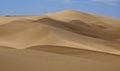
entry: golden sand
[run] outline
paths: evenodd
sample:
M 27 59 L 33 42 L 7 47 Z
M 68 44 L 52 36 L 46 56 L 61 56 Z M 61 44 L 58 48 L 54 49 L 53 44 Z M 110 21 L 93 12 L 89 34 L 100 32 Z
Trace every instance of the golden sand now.
M 85 13 L 71 10 L 67 10 L 63 11 L 54 13 L 49 13 L 44 15 L 38 16 L 5 16 L 1 16 L 0 19 L 0 71 L 120 71 L 120 32 L 119 34 L 120 28 L 120 20 L 118 19 L 103 16 Z

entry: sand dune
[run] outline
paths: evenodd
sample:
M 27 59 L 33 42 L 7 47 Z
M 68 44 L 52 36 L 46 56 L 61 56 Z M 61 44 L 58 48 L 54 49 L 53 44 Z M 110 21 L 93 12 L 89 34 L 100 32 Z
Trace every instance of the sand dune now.
M 71 10 L 67 10 L 63 11 L 54 13 L 49 13 L 44 15 L 38 16 L 12 16 L 0 17 L 0 53 L 2 57 L 1 56 L 0 62 L 2 62 L 0 70 L 2 69 L 2 71 L 7 71 L 11 69 L 11 71 L 40 71 L 40 70 L 47 71 L 74 71 L 72 70 L 80 71 L 80 69 L 83 71 L 114 71 L 119 71 L 120 59 L 119 61 L 120 55 L 120 32 L 119 34 L 120 28 L 120 20 L 118 19 L 103 16 L 85 13 Z M 47 57 L 49 62 L 40 64 L 42 61 L 45 62 Z M 4 68 L 5 65 L 7 65 L 8 69 Z M 54 63 L 54 59 L 55 60 L 55 64 L 51 65 L 49 64 Z M 7 64 L 9 63 L 14 63 L 11 65 Z M 65 67 L 65 70 L 61 69 L 61 68 Z M 63 63 L 62 64 L 58 61 L 62 61 Z M 71 68 L 72 63 L 73 64 L 73 68 Z M 24 68 L 23 66 L 27 67 L 28 68 Z M 33 66 L 33 69 L 30 68 Z M 56 69 L 60 69 L 61 70 L 56 70 Z M 41 56 L 43 57 L 41 60 Z M 10 58 L 12 58 L 12 62 L 11 60 Z M 45 69 L 48 68 L 48 70 Z M 23 49 L 21 50 L 18 49 Z M 92 64 L 93 66 L 90 65 Z M 55 68 L 52 67 L 57 67 Z M 85 68 L 87 67 L 88 69 Z
M 56 28 L 64 29 L 71 32 L 80 34 L 91 37 L 95 38 L 99 38 L 109 40 L 111 40 L 114 39 L 112 40 L 119 39 L 120 36 L 116 34 L 111 34 L 113 33 L 108 32 L 98 29 L 97 29 L 92 26 L 91 26 L 88 24 L 84 22 L 77 20 L 73 20 L 67 23 L 63 22 L 48 18 L 45 18 L 41 19 L 35 22 L 51 25 L 50 26 L 58 27 Z

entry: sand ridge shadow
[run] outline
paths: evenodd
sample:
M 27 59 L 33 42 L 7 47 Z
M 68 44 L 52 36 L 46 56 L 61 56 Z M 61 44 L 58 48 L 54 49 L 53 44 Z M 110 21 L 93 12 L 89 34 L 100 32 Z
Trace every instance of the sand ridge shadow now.
M 48 17 L 49 18 L 44 18 L 34 21 L 34 22 L 42 24 L 46 24 L 54 27 L 66 30 L 77 34 L 83 35 L 94 38 L 102 39 L 103 40 L 114 41 L 119 38 L 120 38 L 120 36 L 115 34 L 110 33 L 110 32 L 98 29 L 94 28 L 96 27 L 91 26 L 88 24 L 79 20 L 73 20 L 69 22 L 65 22 L 53 19 Z

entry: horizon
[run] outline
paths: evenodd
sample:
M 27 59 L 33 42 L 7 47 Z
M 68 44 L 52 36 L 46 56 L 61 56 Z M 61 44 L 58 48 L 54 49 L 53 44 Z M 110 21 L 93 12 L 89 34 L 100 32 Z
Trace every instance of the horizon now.
M 40 15 L 53 12 L 57 12 L 65 10 L 72 10 L 88 13 L 93 14 L 97 14 L 99 15 L 111 17 L 120 19 L 120 13 L 119 15 L 120 10 L 119 9 L 120 5 L 120 1 L 118 0 L 106 0 L 108 1 L 100 0 L 84 0 L 86 1 L 78 0 L 80 1 L 74 0 L 60 0 L 62 1 L 58 0 L 45 0 L 47 1 L 42 0 L 38 1 L 39 0 L 34 1 L 30 0 L 28 1 L 20 0 L 22 1 L 18 0 L 14 0 L 8 1 L 10 0 L 4 0 L 4 1 L 2 0 L 0 3 L 0 16 L 4 16 L 8 15 L 13 16 L 25 16 L 25 15 L 27 16 Z

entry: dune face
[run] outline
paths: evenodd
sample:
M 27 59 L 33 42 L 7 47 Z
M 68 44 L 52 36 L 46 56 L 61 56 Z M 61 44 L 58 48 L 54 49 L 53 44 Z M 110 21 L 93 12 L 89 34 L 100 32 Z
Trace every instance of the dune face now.
M 8 17 L 8 16 L 4 17 L 0 17 L 0 64 L 0 70 L 5 71 L 57 71 L 81 71 L 79 70 L 86 71 L 120 71 L 120 67 L 119 69 L 120 63 L 120 32 L 119 34 L 120 28 L 120 20 L 103 16 L 91 14 L 75 11 L 70 10 L 66 10 L 66 11 L 57 12 L 55 13 L 51 13 L 39 16 L 12 16 Z M 7 68 L 4 67 L 7 66 Z M 23 50 L 18 50 L 21 49 Z

